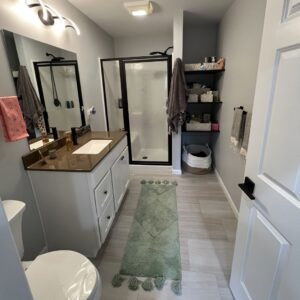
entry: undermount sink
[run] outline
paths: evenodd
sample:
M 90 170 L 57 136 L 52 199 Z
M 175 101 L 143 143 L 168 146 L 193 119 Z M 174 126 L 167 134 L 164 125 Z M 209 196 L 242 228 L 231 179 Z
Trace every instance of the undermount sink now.
M 39 141 L 32 143 L 29 145 L 30 150 L 35 150 L 45 145 L 46 144 L 42 141 L 44 140 L 39 140 Z M 53 138 L 49 138 L 48 144 L 49 143 L 53 141 L 55 140 Z
M 98 154 L 113 141 L 111 140 L 91 140 L 85 144 L 81 147 L 72 153 L 73 154 L 80 154 L 93 155 Z

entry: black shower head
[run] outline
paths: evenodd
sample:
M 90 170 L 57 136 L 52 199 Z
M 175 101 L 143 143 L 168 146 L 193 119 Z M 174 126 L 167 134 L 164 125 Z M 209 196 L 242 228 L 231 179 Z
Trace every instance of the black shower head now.
M 152 52 L 150 52 L 150 55 L 166 55 L 162 52 L 156 51 Z
M 52 54 L 47 52 L 46 55 L 48 58 L 49 56 L 52 57 L 51 62 L 59 62 L 65 59 L 63 58 L 65 57 L 57 57 Z
M 168 55 L 168 51 L 171 49 L 173 49 L 173 46 L 169 47 L 163 52 L 157 51 L 150 52 L 150 55 L 156 55 L 167 56 Z

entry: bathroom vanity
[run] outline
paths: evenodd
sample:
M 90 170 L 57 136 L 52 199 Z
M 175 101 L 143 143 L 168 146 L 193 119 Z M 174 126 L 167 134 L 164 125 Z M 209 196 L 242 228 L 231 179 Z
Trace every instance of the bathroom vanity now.
M 126 132 L 94 132 L 86 134 L 78 139 L 78 145 L 68 152 L 65 145 L 57 149 L 57 158 L 51 160 L 47 155 L 45 164 L 41 159 L 34 162 L 34 154 L 22 158 L 29 175 L 43 224 L 48 251 L 63 249 L 73 250 L 90 257 L 95 257 L 105 240 L 126 192 L 129 182 L 129 163 Z M 101 150 L 96 147 L 103 141 Z

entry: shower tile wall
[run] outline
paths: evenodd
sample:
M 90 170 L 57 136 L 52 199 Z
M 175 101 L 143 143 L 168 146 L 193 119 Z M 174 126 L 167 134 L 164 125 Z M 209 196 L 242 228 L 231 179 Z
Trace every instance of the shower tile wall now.
M 41 81 L 43 89 L 47 112 L 50 117 L 49 120 L 49 126 L 58 128 L 65 131 L 70 130 L 71 127 L 80 127 L 82 124 L 79 105 L 79 100 L 78 95 L 76 78 L 74 66 L 56 66 L 58 67 L 53 67 L 53 71 L 59 99 L 62 105 L 57 107 L 53 103 L 53 96 L 50 72 L 50 67 L 40 67 L 40 73 Z M 66 108 L 66 100 L 74 102 L 74 108 Z
M 120 68 L 119 61 L 114 60 L 112 61 L 107 61 L 103 62 L 103 73 L 105 85 L 105 90 L 107 105 L 107 112 L 109 123 L 109 130 L 112 131 L 118 130 L 124 128 L 123 110 L 119 106 L 119 101 L 122 97 L 121 91 L 120 72 Z

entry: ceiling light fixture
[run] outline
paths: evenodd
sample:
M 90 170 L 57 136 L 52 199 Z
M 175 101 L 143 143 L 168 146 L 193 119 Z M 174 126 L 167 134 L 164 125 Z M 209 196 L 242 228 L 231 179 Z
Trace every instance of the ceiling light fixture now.
M 70 28 L 74 29 L 78 36 L 79 34 L 80 36 L 80 31 L 77 25 L 71 19 L 64 17 L 54 8 L 48 4 L 46 4 L 41 0 L 37 0 L 37 2 L 33 2 L 28 0 L 24 0 L 26 5 L 30 8 L 41 7 L 38 11 L 38 15 L 42 23 L 47 26 L 51 26 L 55 24 L 55 20 L 58 19 L 59 23 L 62 28 Z
M 151 1 L 149 1 L 145 0 L 147 1 L 143 1 L 125 2 L 124 5 L 125 7 L 131 15 L 136 16 L 145 16 L 149 15 L 153 13 L 153 6 Z

